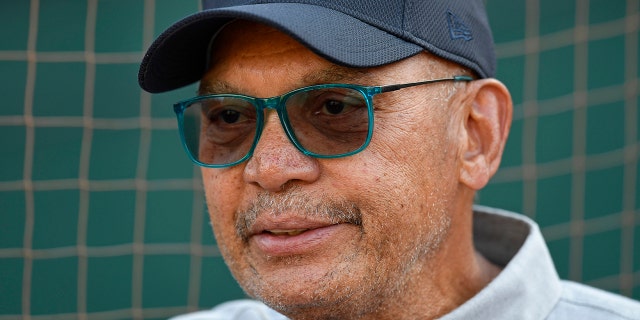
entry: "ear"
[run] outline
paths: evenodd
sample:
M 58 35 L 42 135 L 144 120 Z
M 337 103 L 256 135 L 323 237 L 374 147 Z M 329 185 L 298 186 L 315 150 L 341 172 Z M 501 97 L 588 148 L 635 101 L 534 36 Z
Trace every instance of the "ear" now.
M 461 140 L 459 153 L 460 161 L 459 181 L 473 190 L 479 190 L 485 186 L 498 169 L 511 125 L 513 104 L 509 91 L 502 83 L 495 79 L 483 79 L 470 82 L 467 88 L 467 94 L 464 100 L 464 126 L 460 135 Z

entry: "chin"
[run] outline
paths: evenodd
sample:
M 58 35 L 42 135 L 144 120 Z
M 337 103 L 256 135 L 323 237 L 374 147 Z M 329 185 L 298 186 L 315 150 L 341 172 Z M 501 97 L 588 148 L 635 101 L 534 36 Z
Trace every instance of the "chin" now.
M 375 317 L 376 313 L 384 309 L 385 300 L 397 301 L 397 294 L 402 291 L 397 287 L 402 284 L 385 275 L 388 270 L 378 267 L 366 268 L 361 266 L 371 265 L 363 262 L 357 263 L 358 255 L 351 256 L 347 259 L 336 263 L 326 257 L 324 263 L 296 265 L 302 261 L 286 261 L 292 265 L 275 270 L 270 270 L 262 276 L 258 274 L 249 275 L 243 279 L 241 283 L 247 294 L 258 300 L 291 319 L 356 319 L 367 315 Z

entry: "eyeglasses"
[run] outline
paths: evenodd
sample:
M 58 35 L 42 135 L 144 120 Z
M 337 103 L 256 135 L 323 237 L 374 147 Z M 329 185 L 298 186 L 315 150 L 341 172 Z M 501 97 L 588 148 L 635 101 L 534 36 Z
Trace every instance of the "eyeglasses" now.
M 266 98 L 258 98 L 235 94 L 215 94 L 200 96 L 179 102 L 174 105 L 174 110 L 177 116 L 182 143 L 192 161 L 202 167 L 220 168 L 234 166 L 250 158 L 260 138 L 264 125 L 265 109 L 275 110 L 288 138 L 299 151 L 308 156 L 319 158 L 336 158 L 349 156 L 359 152 L 366 148 L 371 139 L 373 131 L 373 96 L 378 94 L 415 86 L 451 81 L 455 82 L 472 81 L 472 77 L 465 76 L 454 77 L 404 84 L 381 86 L 365 86 L 349 84 L 326 84 L 303 87 L 276 97 Z

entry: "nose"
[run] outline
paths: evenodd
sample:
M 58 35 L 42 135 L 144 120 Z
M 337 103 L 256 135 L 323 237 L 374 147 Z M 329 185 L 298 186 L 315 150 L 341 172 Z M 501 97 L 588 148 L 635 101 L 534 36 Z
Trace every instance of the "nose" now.
M 317 180 L 320 174 L 320 167 L 317 159 L 303 154 L 297 149 L 287 137 L 275 111 L 269 110 L 266 115 L 265 122 L 262 134 L 256 146 L 252 156 L 247 162 L 244 170 L 243 177 L 247 183 L 255 184 L 268 191 L 277 192 L 282 190 L 286 184 L 292 181 L 297 181 L 305 183 L 311 183 Z

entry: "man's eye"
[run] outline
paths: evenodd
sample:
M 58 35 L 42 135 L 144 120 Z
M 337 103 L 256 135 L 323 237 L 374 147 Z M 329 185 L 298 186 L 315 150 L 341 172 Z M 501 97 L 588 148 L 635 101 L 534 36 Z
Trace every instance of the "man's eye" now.
M 232 110 L 225 110 L 220 113 L 219 117 L 226 123 L 231 124 L 235 123 L 239 120 L 241 115 L 238 111 Z
M 317 115 L 323 115 L 332 116 L 345 115 L 360 109 L 365 108 L 366 110 L 366 103 L 360 99 L 345 96 L 338 99 L 328 98 L 323 101 L 319 102 L 320 108 L 314 113 Z
M 247 112 L 246 110 L 239 110 L 228 108 L 227 109 L 217 110 L 209 110 L 206 116 L 208 120 L 211 124 L 224 125 L 229 125 L 238 124 L 250 120 L 251 116 Z
M 346 107 L 344 103 L 340 101 L 334 100 L 330 100 L 326 102 L 325 103 L 322 112 L 328 114 L 332 115 L 336 115 L 341 113 L 344 111 Z

